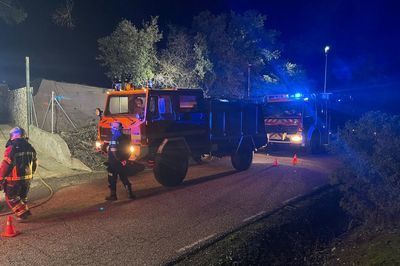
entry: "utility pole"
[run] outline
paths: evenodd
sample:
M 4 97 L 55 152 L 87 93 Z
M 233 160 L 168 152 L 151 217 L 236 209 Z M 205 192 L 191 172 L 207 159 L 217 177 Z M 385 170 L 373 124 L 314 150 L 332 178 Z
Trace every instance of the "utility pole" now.
M 330 126 L 328 123 L 328 104 L 329 96 L 326 92 L 327 78 L 327 70 L 328 56 L 328 52 L 330 48 L 329 46 L 325 46 L 324 50 L 325 54 L 325 67 L 324 84 L 324 88 L 325 106 L 325 122 L 326 138 L 326 142 L 329 146 L 330 140 Z
M 26 104 L 27 110 L 26 125 L 26 129 L 25 127 L 27 137 L 29 137 L 29 126 L 31 123 L 31 111 L 30 113 L 31 109 L 30 101 L 31 97 L 30 86 L 30 66 L 29 57 L 25 57 L 26 69 Z
M 248 64 L 248 79 L 247 84 L 248 82 L 247 87 L 247 97 L 249 100 L 250 96 L 250 76 L 251 66 L 252 66 L 249 62 Z
M 327 76 L 327 68 L 328 56 L 328 52 L 330 48 L 329 46 L 326 46 L 324 50 L 325 52 L 325 68 L 324 83 L 324 93 L 326 93 Z

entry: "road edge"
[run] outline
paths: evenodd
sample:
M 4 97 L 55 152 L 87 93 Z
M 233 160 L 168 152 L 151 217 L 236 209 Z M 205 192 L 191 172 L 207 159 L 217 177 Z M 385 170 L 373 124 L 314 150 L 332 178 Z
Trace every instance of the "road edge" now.
M 283 202 L 280 206 L 273 210 L 268 212 L 258 214 L 244 220 L 244 222 L 237 226 L 220 234 L 216 234 L 202 242 L 189 249 L 185 252 L 174 257 L 161 264 L 165 266 L 175 265 L 183 260 L 187 257 L 195 254 L 211 246 L 221 240 L 232 234 L 237 232 L 248 226 L 253 224 L 265 218 L 267 218 L 277 213 L 290 205 L 295 204 L 304 200 L 308 198 L 322 193 L 331 189 L 335 188 L 335 186 L 330 184 L 326 184 L 321 186 L 314 188 L 311 192 L 301 195 L 296 196 Z

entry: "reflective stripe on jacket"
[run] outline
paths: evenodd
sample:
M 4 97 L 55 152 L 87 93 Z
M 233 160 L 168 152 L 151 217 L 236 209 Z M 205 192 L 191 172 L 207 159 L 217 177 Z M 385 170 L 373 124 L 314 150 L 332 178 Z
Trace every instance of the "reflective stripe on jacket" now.
M 0 166 L 0 180 L 6 179 L 11 181 L 21 180 L 32 179 L 33 175 L 36 170 L 37 165 L 36 152 L 34 148 L 28 143 L 26 139 L 20 138 L 10 141 L 5 151 L 3 160 Z

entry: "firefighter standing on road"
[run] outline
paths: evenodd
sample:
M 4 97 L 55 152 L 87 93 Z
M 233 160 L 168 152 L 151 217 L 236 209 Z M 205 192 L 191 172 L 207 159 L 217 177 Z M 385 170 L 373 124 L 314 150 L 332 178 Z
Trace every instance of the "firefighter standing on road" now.
M 129 144 L 130 142 L 128 138 L 122 134 L 122 124 L 119 122 L 112 122 L 111 125 L 112 136 L 109 147 L 108 152 L 108 165 L 107 169 L 108 173 L 108 179 L 110 191 L 110 195 L 105 198 L 111 201 L 117 200 L 117 196 L 116 191 L 117 182 L 118 176 L 127 190 L 129 199 L 134 199 L 135 197 L 132 191 L 131 183 L 129 181 L 126 173 L 126 163 L 130 156 L 129 151 Z
M 4 154 L 4 158 L 0 166 L 0 181 L 4 189 L 7 203 L 17 217 L 18 220 L 25 220 L 31 214 L 27 205 L 27 196 L 29 191 L 31 179 L 32 179 L 37 167 L 36 158 L 36 151 L 28 142 L 26 138 L 24 138 L 24 130 L 18 127 L 14 127 L 10 132 L 10 138 L 6 145 L 6 149 Z

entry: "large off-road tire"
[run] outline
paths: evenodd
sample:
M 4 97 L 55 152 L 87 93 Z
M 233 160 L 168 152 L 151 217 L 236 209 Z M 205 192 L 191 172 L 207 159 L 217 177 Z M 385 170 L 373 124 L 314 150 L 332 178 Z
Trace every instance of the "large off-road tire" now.
M 155 164 L 153 169 L 154 175 L 157 181 L 164 186 L 176 186 L 182 183 L 186 175 L 188 168 L 188 155 L 181 146 L 171 143 L 167 143 L 162 152 L 156 155 L 155 160 Z
M 203 160 L 202 159 L 202 155 L 196 155 L 192 156 L 194 162 L 195 162 L 200 165 L 201 163 L 202 165 Z
M 246 146 L 244 147 L 239 149 L 239 151 L 232 154 L 231 157 L 231 161 L 232 165 L 235 169 L 239 171 L 243 171 L 249 169 L 252 163 L 254 152 L 251 146 Z

